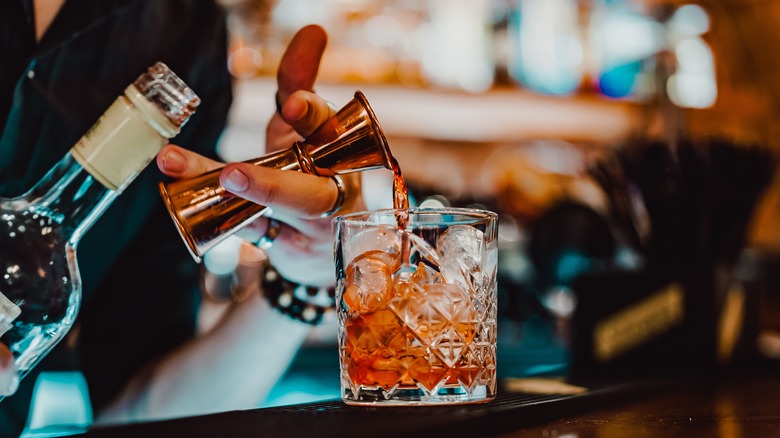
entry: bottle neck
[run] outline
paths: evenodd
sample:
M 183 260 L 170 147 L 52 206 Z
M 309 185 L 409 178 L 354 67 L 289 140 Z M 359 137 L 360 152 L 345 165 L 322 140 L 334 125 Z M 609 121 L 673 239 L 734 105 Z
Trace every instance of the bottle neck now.
M 30 192 L 23 197 L 23 202 L 29 203 L 61 225 L 61 230 L 73 247 L 113 201 L 141 172 L 170 138 L 175 136 L 194 108 L 187 107 L 168 118 L 170 107 L 175 103 L 190 102 L 177 95 L 170 96 L 162 91 L 179 90 L 185 85 L 176 82 L 172 85 L 160 79 L 156 73 L 147 81 L 140 80 L 125 89 L 125 93 L 117 98 L 100 118 Z M 146 95 L 137 87 L 139 83 L 147 91 Z M 172 76 L 162 75 L 171 80 Z
M 67 153 L 26 195 L 25 199 L 43 214 L 51 216 L 55 221 L 61 225 L 61 230 L 68 239 L 70 244 L 75 247 L 78 242 L 116 197 L 118 192 L 107 188 L 91 175 L 71 154 Z

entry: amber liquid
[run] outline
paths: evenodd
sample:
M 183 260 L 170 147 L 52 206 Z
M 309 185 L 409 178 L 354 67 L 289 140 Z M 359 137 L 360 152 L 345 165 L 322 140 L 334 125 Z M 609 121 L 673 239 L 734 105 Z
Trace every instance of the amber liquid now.
M 393 175 L 393 208 L 396 210 L 403 210 L 395 212 L 399 228 L 403 229 L 406 228 L 406 221 L 408 217 L 408 213 L 405 211 L 409 209 L 408 188 L 403 177 L 400 167 L 396 159 L 392 156 L 391 163 Z
M 407 225 L 409 204 L 408 193 L 408 188 L 403 177 L 400 167 L 395 157 L 391 157 L 391 166 L 393 174 L 393 205 L 395 212 L 396 222 L 399 229 L 405 229 Z M 402 233 L 401 240 L 401 266 L 410 267 L 410 258 L 411 246 L 408 235 Z

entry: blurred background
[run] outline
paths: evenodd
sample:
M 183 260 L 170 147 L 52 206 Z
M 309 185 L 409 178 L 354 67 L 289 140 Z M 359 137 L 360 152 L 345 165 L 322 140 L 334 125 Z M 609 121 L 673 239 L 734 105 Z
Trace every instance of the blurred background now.
M 775 45 L 780 37 L 773 24 L 780 15 L 780 3 L 757 0 L 339 0 L 221 0 L 229 11 L 231 38 L 228 65 L 235 79 L 235 103 L 219 151 L 226 160 L 245 160 L 263 154 L 263 126 L 274 111 L 275 71 L 287 42 L 299 27 L 317 22 L 331 35 L 320 71 L 317 92 L 341 108 L 359 88 L 367 95 L 382 125 L 409 186 L 413 204 L 467 206 L 491 209 L 500 213 L 499 320 L 499 373 L 506 377 L 562 373 L 571 367 L 573 316 L 584 299 L 599 302 L 575 287 L 578 277 L 596 272 L 638 272 L 648 267 L 678 263 L 687 266 L 687 258 L 659 264 L 658 259 L 680 251 L 695 259 L 712 250 L 699 244 L 657 252 L 687 232 L 715 228 L 708 240 L 730 233 L 738 237 L 701 275 L 712 277 L 716 266 L 725 265 L 729 280 L 685 299 L 710 302 L 712 312 L 734 315 L 735 309 L 723 304 L 735 278 L 760 283 L 750 297 L 742 296 L 738 319 L 749 322 L 754 331 L 732 329 L 749 338 L 752 353 L 778 358 L 773 289 L 768 273 L 780 244 L 779 209 L 772 154 L 778 147 L 774 120 L 780 104 Z M 317 329 L 265 406 L 338 397 L 334 320 Z M 649 141 L 666 151 L 678 170 L 677 148 L 690 144 L 702 166 L 686 166 L 676 190 L 688 193 L 700 210 L 658 210 L 670 200 L 659 197 L 660 177 L 669 173 L 666 165 L 640 173 Z M 370 208 L 391 207 L 391 173 L 381 170 L 364 173 L 365 193 Z M 242 257 L 228 263 L 216 253 L 204 264 L 205 288 L 216 278 L 235 278 Z M 701 200 L 710 187 L 718 180 L 724 192 L 743 202 L 724 201 L 705 211 Z M 695 335 L 723 337 L 722 317 L 708 316 L 703 324 L 714 326 Z M 674 234 L 662 229 L 664 217 L 691 217 L 688 230 L 673 224 Z M 747 156 L 719 153 L 722 148 L 761 151 Z M 221 249 L 233 254 L 243 244 L 234 240 Z M 723 217 L 719 230 L 707 217 Z M 700 180 L 694 189 L 680 181 Z M 243 248 L 245 256 L 254 261 L 252 249 Z
M 780 201 L 772 156 L 780 148 L 775 121 L 780 112 L 780 78 L 778 60 L 780 1 L 753 0 L 219 0 L 229 12 L 230 45 L 228 65 L 235 79 L 235 100 L 219 152 L 225 160 L 246 160 L 264 154 L 264 125 L 274 112 L 275 72 L 286 43 L 301 26 L 317 22 L 331 36 L 320 70 L 317 92 L 340 108 L 360 89 L 369 99 L 405 176 L 414 205 L 484 207 L 500 214 L 498 370 L 501 378 L 567 373 L 574 362 L 576 331 L 600 316 L 586 314 L 594 309 L 621 307 L 649 294 L 644 280 L 628 279 L 614 295 L 591 293 L 577 279 L 625 271 L 665 279 L 657 287 L 681 281 L 686 289 L 685 308 L 704 308 L 703 315 L 686 316 L 682 340 L 704 343 L 704 361 L 728 365 L 740 354 L 769 361 L 780 359 L 780 282 L 772 276 L 780 248 Z M 261 407 L 339 397 L 335 315 L 316 328 L 281 382 Z M 257 268 L 264 255 L 233 237 L 206 256 L 203 266 L 203 290 L 207 299 L 227 288 L 246 290 L 258 281 Z M 392 207 L 391 172 L 380 170 L 364 173 L 364 192 L 370 208 Z M 215 299 L 203 309 L 204 330 L 227 305 Z M 680 349 L 652 349 L 653 363 L 664 362 Z

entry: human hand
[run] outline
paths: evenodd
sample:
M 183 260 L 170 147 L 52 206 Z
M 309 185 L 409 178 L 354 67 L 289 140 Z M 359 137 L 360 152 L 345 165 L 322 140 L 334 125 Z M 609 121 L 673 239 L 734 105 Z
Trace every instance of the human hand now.
M 282 276 L 301 283 L 322 286 L 333 285 L 333 244 L 330 217 L 322 217 L 323 213 L 331 210 L 338 198 L 338 189 L 333 180 L 329 178 L 256 166 L 244 163 L 229 163 L 220 172 L 220 182 L 225 189 L 250 201 L 273 208 L 270 216 L 284 223 L 273 245 L 267 249 L 268 257 Z M 290 43 L 282 59 L 277 77 L 278 86 L 277 99 L 282 109 L 271 118 L 266 129 L 266 152 L 287 148 L 312 133 L 335 113 L 328 103 L 312 91 L 321 57 L 327 41 L 327 35 L 321 27 L 312 25 L 301 29 Z M 173 145 L 168 145 L 159 153 L 157 159 L 158 167 L 167 175 L 177 178 L 190 178 L 224 165 Z M 343 176 L 346 195 L 340 213 L 363 208 L 358 175 Z M 262 217 L 238 233 L 251 241 L 257 241 L 266 231 L 269 219 Z
M 5 344 L 0 343 L 0 397 L 11 395 L 17 390 L 19 380 L 16 367 L 12 353 Z

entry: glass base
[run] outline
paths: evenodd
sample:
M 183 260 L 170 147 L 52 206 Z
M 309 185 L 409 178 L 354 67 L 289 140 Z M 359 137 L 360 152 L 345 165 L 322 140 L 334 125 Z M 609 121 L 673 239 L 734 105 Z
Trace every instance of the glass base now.
M 381 388 L 359 388 L 356 392 L 350 388 L 342 390 L 342 399 L 345 404 L 356 406 L 428 406 L 487 403 L 495 399 L 495 391 L 490 391 L 486 385 L 477 386 L 469 392 L 460 386 L 441 388 L 432 393 L 424 389 L 416 388 L 403 388 L 395 387 L 388 390 Z

